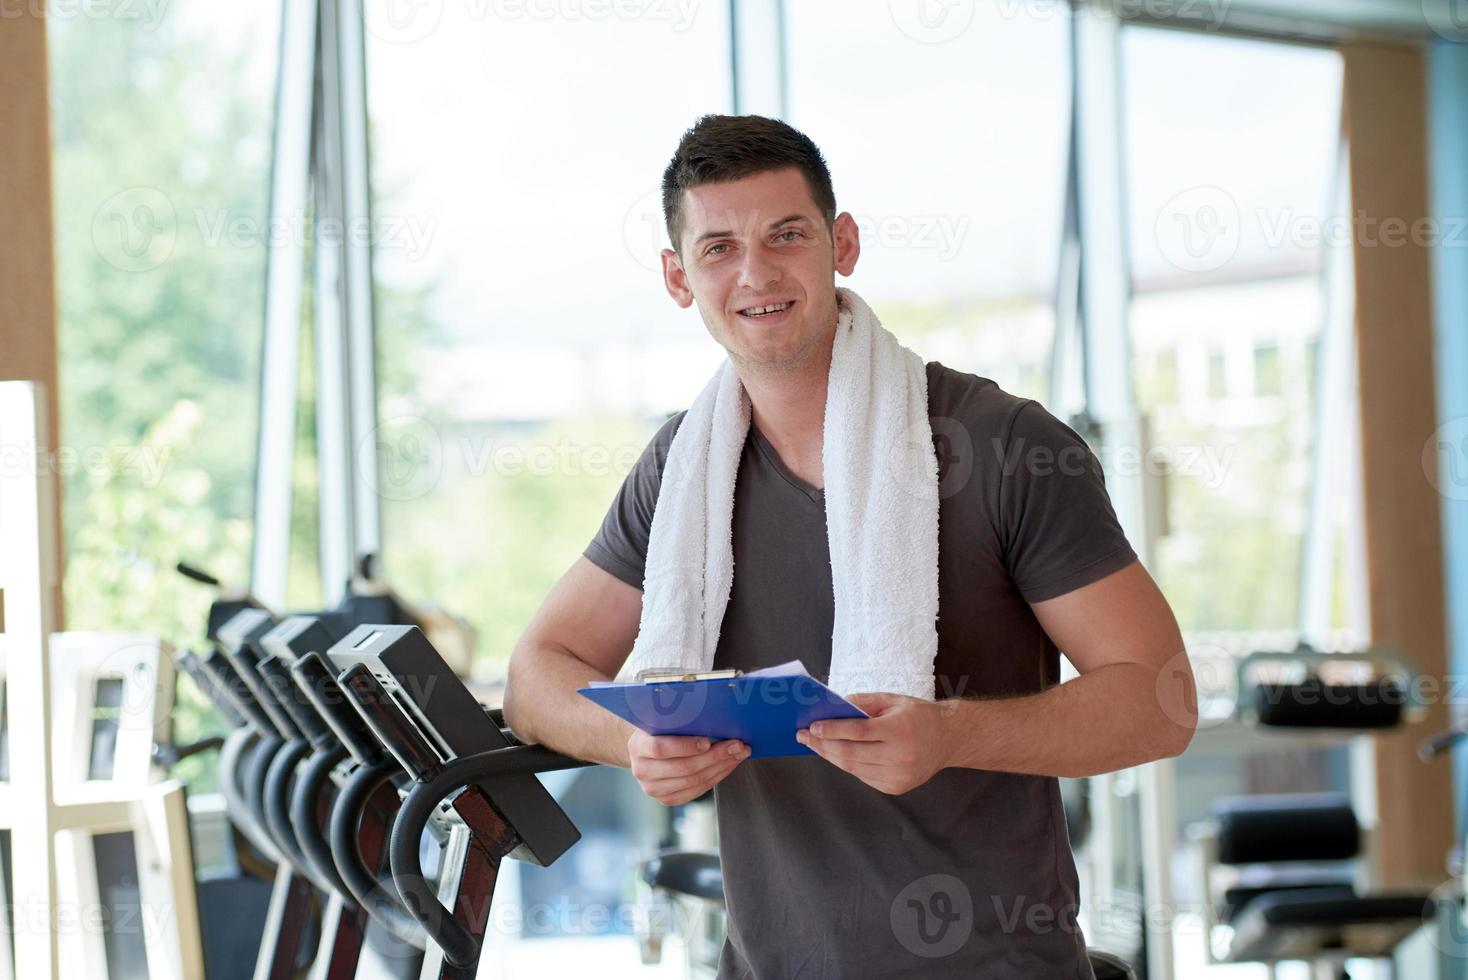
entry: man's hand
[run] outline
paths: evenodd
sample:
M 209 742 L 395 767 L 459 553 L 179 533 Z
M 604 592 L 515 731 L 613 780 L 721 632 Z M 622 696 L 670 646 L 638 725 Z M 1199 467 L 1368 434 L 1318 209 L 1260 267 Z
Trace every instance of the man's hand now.
M 712 743 L 707 738 L 669 735 L 654 736 L 636 729 L 627 742 L 630 770 L 646 794 L 666 806 L 675 806 L 697 798 L 726 777 L 741 762 L 749 756 L 749 748 L 737 740 L 725 740 Z
M 823 720 L 797 732 L 797 740 L 811 748 L 814 752 L 881 792 L 897 796 L 923 785 L 949 764 L 947 721 L 953 714 L 950 705 L 894 693 L 877 692 L 849 695 L 847 699 L 873 717 Z

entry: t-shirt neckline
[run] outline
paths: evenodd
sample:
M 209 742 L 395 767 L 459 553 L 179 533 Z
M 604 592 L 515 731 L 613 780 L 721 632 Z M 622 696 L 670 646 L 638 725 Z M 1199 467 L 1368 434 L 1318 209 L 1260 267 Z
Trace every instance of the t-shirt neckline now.
M 750 433 L 760 451 L 767 459 L 781 477 L 795 489 L 813 501 L 824 503 L 824 489 L 812 486 L 789 469 L 752 419 L 750 425 Z

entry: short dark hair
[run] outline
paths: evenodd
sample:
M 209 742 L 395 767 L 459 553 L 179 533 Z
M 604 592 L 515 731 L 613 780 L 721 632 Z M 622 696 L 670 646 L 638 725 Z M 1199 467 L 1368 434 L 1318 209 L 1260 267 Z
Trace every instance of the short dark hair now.
M 683 191 L 696 186 L 738 180 L 752 175 L 792 166 L 800 168 L 813 199 L 823 215 L 829 231 L 833 228 L 837 209 L 829 171 L 819 148 L 803 133 L 782 121 L 758 115 L 727 115 L 709 114 L 701 116 L 683 135 L 662 179 L 662 197 L 666 228 L 671 244 L 681 257 L 681 235 L 683 231 Z

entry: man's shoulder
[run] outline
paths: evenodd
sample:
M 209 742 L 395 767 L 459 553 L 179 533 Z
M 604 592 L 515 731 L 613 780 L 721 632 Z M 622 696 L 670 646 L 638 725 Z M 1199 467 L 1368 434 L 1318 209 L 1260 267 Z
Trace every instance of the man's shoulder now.
M 680 425 L 689 410 L 684 409 L 667 415 L 656 432 L 649 441 L 648 450 L 657 452 L 661 457 L 665 457 L 667 451 Z
M 932 420 L 942 420 L 945 425 L 960 424 L 972 439 L 1004 438 L 1012 426 L 1016 417 L 1025 406 L 1035 404 L 1032 400 L 1006 391 L 991 379 L 952 368 L 937 361 L 930 361 L 926 363 L 929 415 Z

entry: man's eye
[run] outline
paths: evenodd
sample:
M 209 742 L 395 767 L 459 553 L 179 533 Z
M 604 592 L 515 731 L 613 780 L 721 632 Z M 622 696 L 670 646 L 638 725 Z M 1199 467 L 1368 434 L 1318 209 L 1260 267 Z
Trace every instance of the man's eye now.
M 786 235 L 793 235 L 801 238 L 801 232 L 795 229 L 788 229 L 780 233 L 776 236 L 782 238 Z
M 726 243 L 717 243 L 706 249 L 706 254 L 716 254 L 715 249 L 725 249 L 728 247 Z

